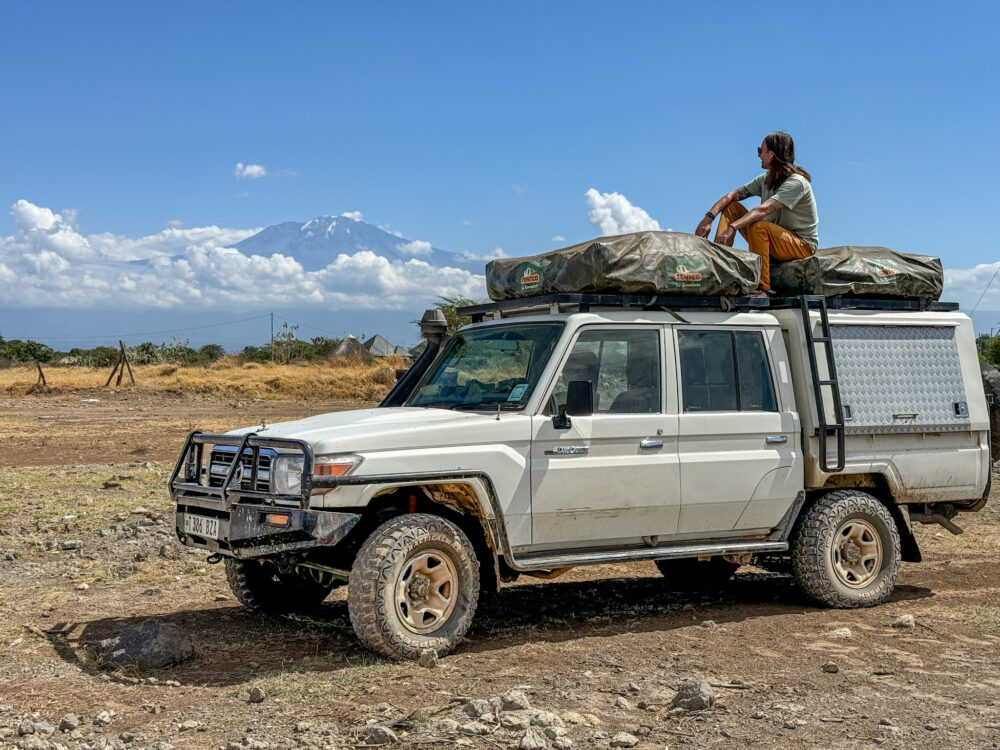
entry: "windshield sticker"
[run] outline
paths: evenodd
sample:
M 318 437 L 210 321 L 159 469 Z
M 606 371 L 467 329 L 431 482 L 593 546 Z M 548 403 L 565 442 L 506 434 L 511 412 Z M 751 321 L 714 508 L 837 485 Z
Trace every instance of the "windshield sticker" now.
M 520 400 L 528 388 L 528 384 L 524 383 L 515 386 L 512 390 L 507 399 L 507 401 L 516 401 Z

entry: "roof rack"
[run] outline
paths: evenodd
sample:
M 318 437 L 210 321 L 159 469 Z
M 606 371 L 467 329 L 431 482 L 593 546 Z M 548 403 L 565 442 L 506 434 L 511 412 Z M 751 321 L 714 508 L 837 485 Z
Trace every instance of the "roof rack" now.
M 459 315 L 471 317 L 473 322 L 480 322 L 488 317 L 500 317 L 513 313 L 523 314 L 533 311 L 548 313 L 566 312 L 570 309 L 585 313 L 595 308 L 616 308 L 651 311 L 660 310 L 706 310 L 739 311 L 796 308 L 800 308 L 802 296 L 762 298 L 718 295 L 710 296 L 567 293 L 556 293 L 461 307 L 457 309 Z M 833 310 L 935 311 L 955 311 L 959 309 L 959 303 L 934 301 L 929 298 L 893 298 L 847 297 L 836 295 L 825 298 L 827 308 Z

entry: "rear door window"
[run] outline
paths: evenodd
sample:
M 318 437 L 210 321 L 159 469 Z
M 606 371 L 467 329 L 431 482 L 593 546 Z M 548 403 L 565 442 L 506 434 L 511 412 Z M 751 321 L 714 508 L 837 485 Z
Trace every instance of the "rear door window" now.
M 684 412 L 751 411 L 777 411 L 777 407 L 767 354 L 762 335 L 759 331 L 731 331 L 678 330 L 678 340 Z

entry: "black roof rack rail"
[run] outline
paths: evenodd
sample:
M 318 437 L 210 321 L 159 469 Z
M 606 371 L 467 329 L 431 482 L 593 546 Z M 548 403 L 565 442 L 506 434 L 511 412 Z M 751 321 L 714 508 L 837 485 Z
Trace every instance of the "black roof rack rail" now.
M 711 296 L 646 294 L 556 293 L 501 301 L 457 308 L 458 314 L 471 317 L 474 322 L 479 322 L 488 314 L 556 305 L 576 305 L 583 313 L 594 307 L 616 307 L 626 309 L 661 310 L 704 309 L 729 310 L 766 309 L 768 305 L 767 298 L 716 295 Z
M 636 294 L 556 293 L 467 306 L 456 309 L 459 315 L 471 317 L 473 322 L 481 322 L 487 315 L 563 305 L 576 307 L 583 313 L 594 307 L 651 310 L 756 310 L 800 308 L 802 295 L 764 298 L 717 295 L 713 296 Z M 935 301 L 929 298 L 901 298 L 847 297 L 840 295 L 826 296 L 826 307 L 831 310 L 933 311 L 938 312 L 958 311 L 959 303 Z
M 857 297 L 838 295 L 825 296 L 825 305 L 828 310 L 870 310 L 893 311 L 922 311 L 945 312 L 959 311 L 960 303 L 936 301 L 925 297 L 897 297 L 893 298 Z M 803 297 L 815 298 L 821 295 L 798 295 L 796 296 L 770 298 L 769 308 L 773 309 L 790 308 L 800 308 Z

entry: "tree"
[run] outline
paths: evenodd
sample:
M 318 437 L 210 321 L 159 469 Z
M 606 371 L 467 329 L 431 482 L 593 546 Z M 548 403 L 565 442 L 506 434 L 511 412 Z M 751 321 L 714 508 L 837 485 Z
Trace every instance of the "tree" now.
M 17 339 L 11 340 L 0 340 L 0 359 L 9 359 L 24 362 L 47 362 L 51 360 L 55 353 L 53 349 L 41 343 L 31 340 L 22 341 Z
M 221 345 L 215 344 L 206 344 L 199 349 L 198 352 L 199 358 L 205 360 L 214 362 L 225 355 L 225 350 Z
M 1000 369 L 1000 335 L 993 336 L 986 348 L 986 361 L 996 368 Z
M 312 358 L 323 359 L 327 358 L 330 354 L 342 340 L 338 338 L 331 338 L 323 336 L 319 336 L 311 339 L 312 354 Z

